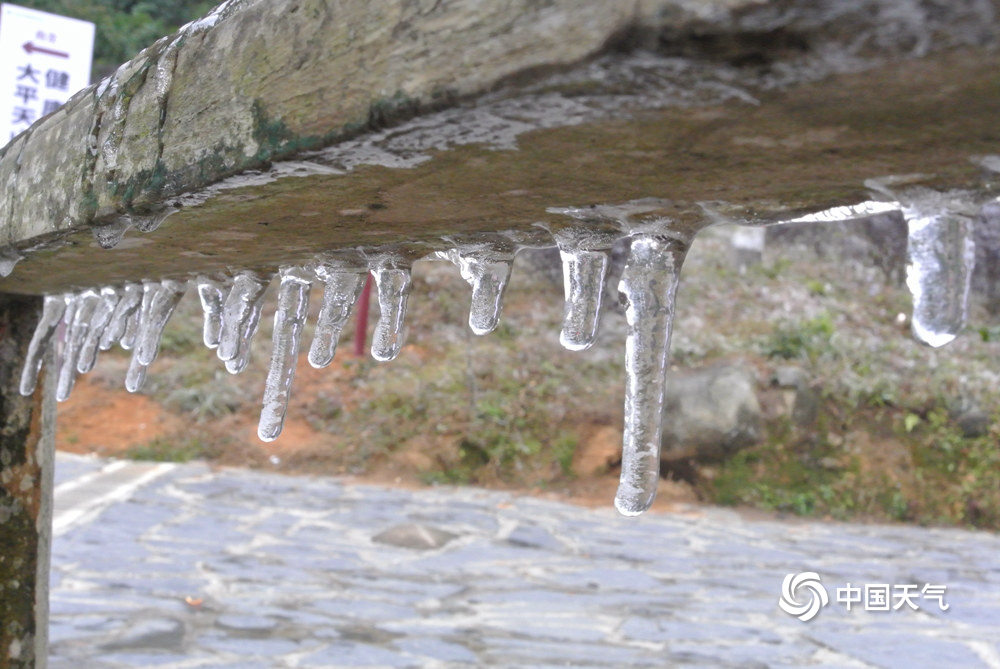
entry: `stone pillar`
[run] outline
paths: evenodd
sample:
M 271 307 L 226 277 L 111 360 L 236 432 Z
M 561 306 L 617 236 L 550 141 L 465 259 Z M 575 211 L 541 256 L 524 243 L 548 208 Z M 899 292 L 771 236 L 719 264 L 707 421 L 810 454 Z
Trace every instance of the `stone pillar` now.
M 18 391 L 22 362 L 41 311 L 41 298 L 0 294 L 0 668 L 45 667 L 47 658 L 48 591 L 52 528 L 55 404 L 48 373 L 44 373 L 33 396 L 23 398 Z

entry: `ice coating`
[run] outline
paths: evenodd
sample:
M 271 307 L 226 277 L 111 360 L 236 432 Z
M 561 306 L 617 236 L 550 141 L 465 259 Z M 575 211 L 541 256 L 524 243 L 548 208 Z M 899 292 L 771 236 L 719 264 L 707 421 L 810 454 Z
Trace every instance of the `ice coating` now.
M 482 251 L 464 252 L 458 249 L 455 253 L 462 278 L 472 287 L 472 292 L 469 317 L 469 328 L 477 335 L 485 335 L 495 330 L 499 323 L 502 307 L 502 300 L 510 275 L 514 252 Z
M 24 256 L 14 248 L 10 247 L 0 249 L 0 278 L 4 278 L 10 275 L 13 271 L 18 262 L 22 260 Z
M 122 339 L 129 323 L 137 313 L 142 301 L 142 285 L 135 283 L 127 283 L 120 289 L 120 297 L 107 327 L 102 334 L 100 340 L 100 350 L 108 350 Z
M 946 212 L 928 215 L 911 208 L 903 208 L 908 228 L 908 263 L 906 269 L 906 283 L 913 299 L 912 332 L 917 339 L 932 347 L 939 347 L 950 343 L 964 327 L 975 256 L 972 221 L 965 216 Z
M 625 362 L 626 380 L 622 461 L 619 487 L 615 499 L 615 506 L 622 515 L 635 516 L 647 510 L 655 497 L 660 471 L 660 446 L 663 398 L 674 311 L 675 297 L 679 274 L 688 245 L 677 240 L 642 233 L 633 238 L 619 287 L 625 304 L 628 329 Z
M 187 285 L 183 282 L 172 280 L 165 280 L 158 284 L 154 284 L 153 294 L 148 312 L 145 312 L 135 350 L 138 362 L 142 365 L 147 367 L 156 359 L 163 331 L 169 319 L 184 293 Z
M 56 400 L 61 402 L 67 399 L 72 391 L 77 373 L 78 361 L 81 350 L 87 337 L 94 312 L 101 299 L 100 294 L 92 290 L 87 290 L 73 297 L 66 311 L 66 318 L 67 328 L 57 381 L 56 394 Z
M 44 298 L 42 314 L 30 341 L 22 372 L 19 391 L 23 396 L 30 396 L 36 388 L 38 375 L 53 336 L 66 310 L 69 295 L 49 295 Z
M 220 336 L 217 352 L 219 359 L 225 362 L 243 359 L 243 366 L 237 370 L 241 372 L 249 358 L 249 346 L 258 326 L 263 299 L 269 280 L 253 272 L 245 271 L 237 274 L 233 279 L 233 283 L 223 307 Z M 227 368 L 232 373 L 238 373 L 228 364 Z
M 298 357 L 302 330 L 307 316 L 310 280 L 300 269 L 282 270 L 274 321 L 271 362 L 265 384 L 262 409 L 257 433 L 261 440 L 267 442 L 275 440 L 282 430 Z
M 323 283 L 324 289 L 321 307 L 317 317 L 313 338 L 308 355 L 309 364 L 318 369 L 328 366 L 333 361 L 341 332 L 348 319 L 363 289 L 368 273 L 368 269 L 341 269 L 325 264 L 320 264 L 314 272 Z
M 568 248 L 560 248 L 563 271 L 565 301 L 563 322 L 560 337 L 560 344 L 568 350 L 576 351 L 590 348 L 596 339 L 598 328 L 605 279 L 610 259 L 607 251 L 599 251 Z
M 120 243 L 127 231 L 133 227 L 133 223 L 130 217 L 126 216 L 121 216 L 113 222 L 93 227 L 92 233 L 99 246 L 103 249 L 111 249 L 115 247 Z
M 404 322 L 411 281 L 410 269 L 404 269 L 377 267 L 372 272 L 377 287 L 380 316 L 373 333 L 371 351 L 373 358 L 380 361 L 391 361 L 397 357 L 403 345 L 404 333 Z
M 225 297 L 224 287 L 223 283 L 204 276 L 199 276 L 196 281 L 198 293 L 204 316 L 203 333 L 203 343 L 210 349 L 215 349 L 219 346 L 222 324 L 222 313 Z
M 117 289 L 110 287 L 105 287 L 100 290 L 100 300 L 95 308 L 87 335 L 80 351 L 77 363 L 77 371 L 82 374 L 91 371 L 95 365 L 100 342 L 120 300 L 120 295 Z

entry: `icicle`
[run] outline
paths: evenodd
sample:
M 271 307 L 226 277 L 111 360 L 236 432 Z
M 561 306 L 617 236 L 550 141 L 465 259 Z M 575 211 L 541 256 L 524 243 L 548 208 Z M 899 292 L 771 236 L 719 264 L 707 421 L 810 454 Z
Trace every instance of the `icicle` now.
M 168 279 L 156 284 L 149 310 L 143 320 L 135 350 L 139 364 L 147 367 L 154 361 L 158 353 L 160 342 L 164 328 L 186 289 L 186 283 Z
M 61 402 L 68 399 L 75 383 L 79 355 L 88 334 L 90 323 L 95 310 L 101 299 L 98 293 L 88 289 L 73 298 L 72 313 L 72 319 L 67 321 L 68 328 L 65 337 L 65 343 L 58 375 L 56 393 L 56 400 Z M 68 315 L 71 309 L 67 309 Z
M 203 333 L 204 345 L 210 349 L 216 349 L 219 345 L 222 323 L 222 311 L 225 299 L 224 286 L 221 282 L 200 275 L 196 280 L 200 301 L 202 306 L 204 318 Z
M 609 262 L 609 252 L 560 247 L 560 255 L 562 260 L 565 298 L 563 323 L 560 335 L 560 344 L 568 350 L 575 351 L 589 349 L 595 342 L 599 324 L 600 312 L 604 289 L 604 284 Z
M 925 215 L 905 207 L 904 212 L 908 226 L 908 264 L 906 270 L 906 282 L 913 299 L 912 331 L 919 340 L 933 347 L 940 347 L 952 341 L 964 326 L 975 255 L 972 222 L 964 216 L 948 213 Z
M 619 288 L 625 300 L 627 317 L 625 417 L 621 474 L 615 505 L 621 514 L 630 516 L 642 513 L 653 503 L 659 478 L 660 463 L 659 459 L 663 398 L 678 276 L 687 247 L 684 242 L 651 235 L 639 235 L 633 238 Z
M 129 320 L 121 342 L 122 347 L 132 351 L 129 367 L 126 374 L 125 385 L 127 391 L 132 393 L 139 392 L 146 378 L 146 366 L 139 360 L 138 348 L 135 344 L 149 319 L 153 301 L 158 285 L 152 282 L 143 282 L 142 288 L 141 306 Z
M 458 250 L 458 264 L 462 278 L 473 287 L 469 317 L 469 327 L 476 335 L 485 335 L 495 330 L 499 323 L 502 306 L 502 299 L 510 275 L 514 252 L 502 253 L 483 251 L 463 252 Z
M 120 300 L 120 294 L 116 289 L 109 287 L 101 288 L 100 300 L 95 308 L 87 334 L 79 354 L 77 365 L 77 371 L 82 374 L 91 371 L 95 365 L 99 344 Z
M 310 277 L 300 268 L 282 269 L 273 329 L 271 362 L 265 385 L 262 410 L 257 434 L 261 440 L 267 442 L 275 440 L 282 430 L 297 363 L 302 329 L 306 320 L 310 287 Z
M 371 270 L 377 286 L 380 316 L 373 333 L 371 352 L 374 359 L 381 361 L 391 361 L 397 357 L 402 347 L 404 338 L 404 321 L 411 280 L 409 269 L 377 267 Z
M 142 296 L 142 284 L 128 283 L 123 286 L 120 297 L 108 325 L 100 337 L 100 350 L 108 350 L 123 338 L 129 322 L 137 312 L 141 304 Z M 131 347 L 122 346 L 127 349 Z
M 52 338 L 66 310 L 69 295 L 49 295 L 44 298 L 42 315 L 30 341 L 22 372 L 20 387 L 20 393 L 25 396 L 31 395 L 35 390 L 40 369 Z
M 351 312 L 361 293 L 368 275 L 367 269 L 339 269 L 327 264 L 321 264 L 315 269 L 317 276 L 325 283 L 322 304 L 316 321 L 313 339 L 308 356 L 309 363 L 315 368 L 323 368 L 329 365 L 334 357 L 342 329 L 350 316 Z
M 235 372 L 233 366 L 227 364 L 227 369 L 232 373 L 237 373 L 245 367 L 249 359 L 249 351 L 251 340 L 257 331 L 264 295 L 269 281 L 252 272 L 246 271 L 236 275 L 223 307 L 219 344 L 217 350 L 218 358 L 224 362 L 241 361 L 242 365 Z

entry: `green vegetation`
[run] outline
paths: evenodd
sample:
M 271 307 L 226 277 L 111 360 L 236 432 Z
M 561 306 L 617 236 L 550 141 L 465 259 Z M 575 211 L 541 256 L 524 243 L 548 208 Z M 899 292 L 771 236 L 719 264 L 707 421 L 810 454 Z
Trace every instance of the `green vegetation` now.
M 96 26 L 95 49 L 92 80 L 96 80 L 113 72 L 118 65 L 129 60 L 142 49 L 150 45 L 161 37 L 175 32 L 181 25 L 205 15 L 218 3 L 210 0 L 17 0 L 15 4 L 93 22 Z
M 187 437 L 185 438 L 157 438 L 144 444 L 136 445 L 124 453 L 125 456 L 136 460 L 162 462 L 184 462 L 211 457 L 213 453 L 211 449 L 197 437 Z

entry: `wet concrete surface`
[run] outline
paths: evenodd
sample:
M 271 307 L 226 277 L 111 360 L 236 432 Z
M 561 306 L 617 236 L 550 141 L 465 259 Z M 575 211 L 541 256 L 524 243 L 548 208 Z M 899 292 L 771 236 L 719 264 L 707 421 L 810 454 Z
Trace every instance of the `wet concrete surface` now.
M 298 477 L 231 469 L 213 471 L 205 465 L 116 462 L 60 454 L 57 465 L 50 660 L 51 667 L 207 667 L 746 666 L 777 667 L 1000 666 L 1000 645 L 994 631 L 1000 626 L 1000 538 L 995 533 L 914 527 L 748 519 L 730 510 L 688 506 L 675 513 L 623 518 L 610 508 L 589 510 L 552 501 L 472 488 L 441 488 L 415 491 L 351 484 L 334 478 Z M 855 602 L 849 612 L 836 593 L 848 585 L 946 585 L 943 602 L 918 594 L 911 606 L 876 613 Z M 814 619 L 803 623 L 777 606 L 786 573 L 817 572 L 830 599 Z M 795 601 L 809 602 L 810 590 L 795 590 Z

